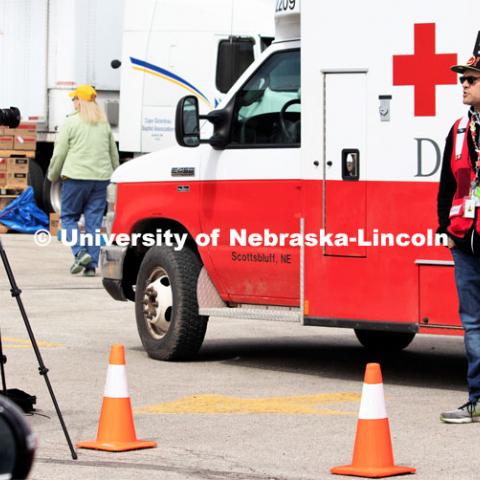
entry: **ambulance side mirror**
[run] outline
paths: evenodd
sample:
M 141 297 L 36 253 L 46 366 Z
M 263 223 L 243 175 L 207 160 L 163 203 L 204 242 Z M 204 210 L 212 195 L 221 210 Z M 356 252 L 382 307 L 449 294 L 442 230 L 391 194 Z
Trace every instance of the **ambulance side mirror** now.
M 199 112 L 198 99 L 194 96 L 186 96 L 179 100 L 176 111 L 175 126 L 175 133 L 177 142 L 180 146 L 189 147 L 197 147 L 200 143 Z
M 206 115 L 199 115 L 198 99 L 194 96 L 186 96 L 179 100 L 176 111 L 175 126 L 175 133 L 177 142 L 180 146 L 189 147 L 196 147 L 203 143 L 208 143 L 215 149 L 224 149 L 227 145 L 229 141 L 230 126 L 231 122 L 233 103 L 226 108 L 210 112 Z M 207 140 L 200 139 L 199 119 L 207 120 L 214 125 L 214 131 L 212 137 Z

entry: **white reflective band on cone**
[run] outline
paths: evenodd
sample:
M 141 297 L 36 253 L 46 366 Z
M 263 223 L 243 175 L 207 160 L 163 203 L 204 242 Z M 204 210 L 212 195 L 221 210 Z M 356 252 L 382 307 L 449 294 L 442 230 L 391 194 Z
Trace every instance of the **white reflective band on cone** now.
M 114 398 L 129 398 L 128 387 L 126 373 L 126 367 L 123 365 L 109 365 L 107 371 L 107 376 L 104 394 L 105 397 Z
M 383 384 L 366 384 L 364 383 L 362 391 L 361 401 L 358 419 L 383 419 L 387 418 L 387 414 L 385 405 Z

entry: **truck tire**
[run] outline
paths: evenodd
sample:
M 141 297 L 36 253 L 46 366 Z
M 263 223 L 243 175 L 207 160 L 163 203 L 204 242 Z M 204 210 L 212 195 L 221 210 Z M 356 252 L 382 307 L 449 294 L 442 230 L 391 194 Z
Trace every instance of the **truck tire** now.
M 43 187 L 43 202 L 44 210 L 48 213 L 57 212 L 55 213 L 60 213 L 61 199 L 61 180 L 53 183 L 45 176 Z
M 361 344 L 368 349 L 379 352 L 397 352 L 406 348 L 413 340 L 416 334 L 414 333 L 371 330 L 355 329 L 355 335 Z
M 160 360 L 184 360 L 194 357 L 200 348 L 206 332 L 208 317 L 200 316 L 196 293 L 197 281 L 201 267 L 201 262 L 198 256 L 191 250 L 186 247 L 179 251 L 174 251 L 173 247 L 161 246 L 153 246 L 146 254 L 141 264 L 137 278 L 135 298 L 135 306 L 137 326 L 142 343 L 148 355 L 152 358 Z
M 39 208 L 43 209 L 43 194 L 44 174 L 40 165 L 33 159 L 29 160 L 28 179 L 27 177 L 28 183 L 32 188 L 34 192 L 34 196 L 36 204 Z

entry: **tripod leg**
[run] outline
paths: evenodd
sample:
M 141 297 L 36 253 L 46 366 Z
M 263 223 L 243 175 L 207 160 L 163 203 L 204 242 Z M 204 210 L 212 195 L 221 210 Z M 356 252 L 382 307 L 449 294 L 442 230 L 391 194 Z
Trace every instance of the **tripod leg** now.
M 44 363 L 37 343 L 23 304 L 21 297 L 21 292 L 16 283 L 13 272 L 10 266 L 7 256 L 0 238 L 0 255 L 8 278 L 11 286 L 11 294 L 16 300 L 33 348 L 39 365 L 39 372 L 44 378 L 58 417 L 73 459 L 77 459 L 78 458 L 72 443 L 61 412 L 48 377 L 48 370 Z

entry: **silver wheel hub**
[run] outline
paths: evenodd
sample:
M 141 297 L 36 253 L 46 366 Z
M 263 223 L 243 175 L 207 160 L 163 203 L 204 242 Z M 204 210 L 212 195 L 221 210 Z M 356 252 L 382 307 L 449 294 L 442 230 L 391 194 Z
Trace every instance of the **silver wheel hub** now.
M 144 318 L 148 329 L 152 337 L 159 339 L 165 336 L 170 326 L 172 311 L 172 306 L 173 302 L 171 285 L 169 277 L 163 268 L 159 267 L 153 271 L 148 280 L 144 293 L 144 298 L 143 302 L 144 308 Z

